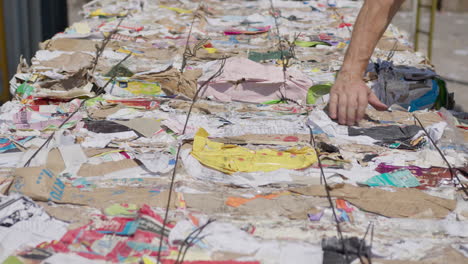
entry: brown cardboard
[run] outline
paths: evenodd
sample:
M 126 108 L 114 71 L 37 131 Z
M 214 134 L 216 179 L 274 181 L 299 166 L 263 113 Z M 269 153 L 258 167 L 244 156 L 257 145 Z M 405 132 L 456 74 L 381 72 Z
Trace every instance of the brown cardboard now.
M 418 261 L 400 260 L 394 260 L 374 259 L 371 261 L 375 264 L 439 264 L 443 263 L 458 264 L 463 264 L 468 263 L 468 258 L 461 253 L 450 247 L 446 247 L 444 248 L 439 248 L 434 250 L 427 256 L 423 259 Z
M 381 50 L 390 51 L 392 50 L 397 51 L 407 51 L 411 50 L 411 48 L 402 44 L 397 38 L 394 38 L 385 37 L 381 38 L 377 45 L 377 48 Z
M 58 148 L 53 148 L 55 149 L 50 150 L 47 157 L 46 163 L 46 167 L 53 171 L 55 174 L 59 174 L 66 169 L 66 167 L 62 156 Z
M 89 116 L 94 119 L 106 119 L 109 115 L 113 114 L 122 109 L 123 109 L 127 108 L 123 105 L 119 104 L 115 105 L 100 106 L 99 108 L 89 108 L 87 109 L 88 113 Z
M 333 186 L 330 195 L 334 197 L 344 199 L 348 201 L 363 210 L 389 217 L 402 218 L 408 217 L 415 218 L 445 218 L 449 213 L 455 209 L 456 205 L 456 201 L 441 198 L 429 195 L 417 189 L 405 188 L 398 188 L 393 191 L 387 191 L 377 188 L 357 187 L 347 184 Z M 304 195 L 326 197 L 326 193 L 324 186 L 318 185 L 291 189 L 290 191 Z
M 411 125 L 418 125 L 413 116 L 415 113 L 425 127 L 442 121 L 444 120 L 435 112 L 422 112 L 420 111 L 411 113 L 402 111 L 379 111 L 370 109 L 366 109 L 366 113 L 370 119 L 375 120 L 380 122 L 383 121 L 393 121 L 400 124 Z
M 10 189 L 10 193 L 19 193 L 28 196 L 34 200 L 39 201 L 51 201 L 61 204 L 66 204 L 85 205 L 102 209 L 115 203 L 133 203 L 139 205 L 146 204 L 156 207 L 166 207 L 169 191 L 160 191 L 147 187 L 143 188 L 127 187 L 101 188 L 97 188 L 90 190 L 83 190 L 67 185 L 50 170 L 44 167 L 31 167 L 29 168 L 20 168 L 15 170 L 15 179 Z M 170 207 L 175 209 L 175 194 L 171 199 Z
M 218 193 L 211 193 L 207 194 L 183 194 L 188 208 L 208 214 L 215 214 L 217 213 L 228 214 L 232 216 L 267 216 L 284 216 L 292 219 L 307 219 L 307 213 L 313 213 L 317 211 L 316 207 L 327 206 L 327 201 L 325 198 L 313 197 L 307 197 L 296 195 L 281 195 L 272 199 L 257 198 L 237 207 L 232 207 L 225 204 L 229 195 L 225 195 Z
M 191 98 L 194 96 L 197 88 L 197 79 L 201 76 L 202 72 L 200 69 L 192 70 L 186 70 L 181 74 L 179 70 L 174 68 L 158 73 L 151 73 L 151 74 L 135 76 L 134 78 L 143 80 L 151 82 L 155 82 L 160 83 L 162 88 L 166 94 L 171 95 L 181 93 Z
M 93 56 L 92 55 L 80 52 L 76 52 L 71 54 L 62 54 L 55 58 L 50 60 L 44 61 L 40 61 L 38 66 L 44 67 L 48 67 L 56 69 L 59 71 L 70 72 L 76 72 L 83 68 L 90 68 L 93 60 Z
M 80 68 L 80 69 L 72 74 L 67 76 L 67 78 L 59 80 L 52 80 L 40 82 L 40 87 L 52 90 L 59 91 L 70 91 L 74 89 L 78 89 L 83 87 L 88 84 L 86 76 L 87 72 L 88 71 L 84 68 Z
M 96 46 L 100 46 L 102 43 L 102 41 L 97 41 L 82 39 L 57 38 L 57 39 L 48 40 L 41 44 L 41 48 L 53 51 L 69 51 L 73 52 L 78 50 L 84 52 L 96 52 Z M 106 48 L 111 49 L 118 49 L 119 45 L 117 41 L 110 41 L 106 47 Z
M 159 120 L 154 119 L 150 118 L 137 118 L 135 119 L 128 120 L 124 121 L 116 120 L 114 122 L 128 127 L 138 132 L 144 136 L 148 138 L 152 137 L 154 133 L 160 130 L 161 128 L 161 121 Z
M 137 167 L 140 165 L 134 160 L 128 159 L 123 159 L 125 160 L 115 161 L 105 162 L 97 165 L 91 164 L 83 164 L 80 168 L 77 174 L 78 176 L 83 177 L 101 176 L 122 170 Z

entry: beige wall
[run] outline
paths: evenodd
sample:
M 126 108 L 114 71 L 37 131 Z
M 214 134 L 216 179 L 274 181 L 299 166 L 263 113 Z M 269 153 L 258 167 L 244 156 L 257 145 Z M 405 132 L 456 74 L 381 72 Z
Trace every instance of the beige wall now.
M 442 0 L 442 11 L 457 12 L 468 12 L 468 0 Z M 413 2 L 418 0 L 406 0 L 402 7 L 402 10 L 407 11 L 408 11 L 412 10 Z M 429 4 L 433 1 L 431 0 L 423 0 L 422 3 L 425 4 Z
M 75 22 L 82 20 L 82 17 L 80 13 L 82 6 L 86 3 L 90 1 L 88 0 L 67 0 L 68 16 L 68 24 L 70 25 L 74 23 Z
M 442 3 L 442 10 L 446 11 L 461 12 L 468 12 L 468 0 L 444 0 Z

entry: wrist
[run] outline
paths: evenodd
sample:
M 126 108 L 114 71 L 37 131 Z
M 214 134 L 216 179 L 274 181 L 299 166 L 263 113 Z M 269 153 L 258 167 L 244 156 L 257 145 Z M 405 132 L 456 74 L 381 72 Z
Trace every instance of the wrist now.
M 363 80 L 363 73 L 359 72 L 360 71 L 347 70 L 342 68 L 339 72 L 337 78 L 343 79 L 346 80 Z

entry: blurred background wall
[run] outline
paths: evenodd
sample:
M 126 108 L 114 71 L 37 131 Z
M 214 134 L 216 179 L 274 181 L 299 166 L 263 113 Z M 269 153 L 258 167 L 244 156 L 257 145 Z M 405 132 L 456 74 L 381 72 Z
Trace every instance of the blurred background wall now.
M 68 21 L 67 2 L 62 0 L 0 0 L 1 21 L 0 22 L 0 56 L 1 80 L 0 93 L 2 101 L 7 100 L 8 94 L 8 81 L 14 74 L 19 61 L 21 54 L 29 61 L 38 48 L 38 43 L 52 37 L 56 33 L 64 30 L 68 25 Z

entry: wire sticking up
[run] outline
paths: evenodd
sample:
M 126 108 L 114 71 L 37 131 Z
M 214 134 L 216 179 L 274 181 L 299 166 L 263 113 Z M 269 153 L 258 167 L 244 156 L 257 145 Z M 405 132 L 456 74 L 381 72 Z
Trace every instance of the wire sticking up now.
M 184 261 L 186 254 L 188 251 L 192 246 L 196 240 L 200 240 L 204 238 L 203 237 L 199 237 L 202 232 L 207 226 L 215 221 L 217 221 L 213 219 L 209 219 L 205 224 L 199 227 L 194 230 L 185 238 L 183 242 L 179 248 L 179 250 L 177 258 L 175 264 L 182 264 Z
M 278 19 L 278 17 L 281 17 L 280 11 L 277 11 L 274 6 L 273 1 L 274 0 L 270 0 L 270 3 L 271 13 L 275 22 L 276 34 L 278 38 L 278 48 L 280 53 L 280 57 L 282 65 L 283 77 L 283 82 L 279 89 L 279 92 L 282 98 L 286 98 L 286 95 L 282 93 L 284 92 L 282 90 L 286 91 L 286 79 L 287 73 L 286 73 L 289 62 L 289 61 L 290 60 L 286 61 L 284 53 L 285 48 L 284 47 L 282 38 L 280 34 Z
M 220 62 L 220 66 L 217 72 L 216 72 L 201 85 L 197 90 L 192 100 L 187 116 L 183 129 L 182 134 L 185 134 L 188 123 L 193 107 L 195 103 L 198 98 L 199 93 L 203 90 L 203 88 L 207 85 L 214 79 L 220 76 L 222 73 L 224 69 L 226 61 L 226 58 L 223 58 Z
M 387 61 L 391 61 L 395 53 L 398 46 L 398 40 L 396 37 L 395 40 L 394 45 L 393 45 L 391 50 L 389 52 L 389 54 L 388 54 L 386 59 Z
M 92 63 L 92 66 L 91 75 L 94 75 L 94 73 L 97 67 L 99 60 L 103 53 L 105 49 L 105 48 L 110 41 L 113 35 L 117 33 L 118 31 L 118 29 L 123 21 L 126 17 L 127 16 L 123 16 L 119 21 L 114 30 L 109 33 L 102 41 L 102 43 L 100 47 L 96 45 L 96 54 L 94 59 Z
M 366 263 L 362 258 L 361 253 L 362 251 L 362 247 L 365 246 L 365 241 L 368 234 L 371 226 L 373 227 L 374 226 L 373 222 L 370 222 L 366 229 L 366 231 L 363 237 L 360 241 L 358 249 L 358 259 L 359 257 L 360 261 L 362 264 Z M 366 253 L 369 263 L 370 264 L 372 263 L 371 258 L 371 252 L 368 251 L 367 254 Z
M 106 87 L 110 84 L 112 80 L 114 80 L 117 74 L 117 70 L 110 78 L 103 87 L 98 88 L 95 93 L 95 96 L 85 99 L 80 103 L 79 107 L 66 118 L 60 125 L 57 130 L 59 130 L 80 110 L 87 101 L 95 98 L 99 96 L 104 92 Z M 26 162 L 23 167 L 29 167 L 31 162 L 43 148 L 49 144 L 53 137 L 55 133 L 55 130 L 47 139 L 33 154 Z M 133 53 L 129 53 L 127 56 L 117 63 L 114 67 L 118 66 L 128 59 Z
M 270 5 L 271 11 L 270 11 L 274 19 L 275 24 L 276 34 L 278 38 L 278 45 L 281 56 L 281 60 L 283 61 L 284 59 L 283 46 L 282 39 L 280 33 L 278 21 L 278 17 L 280 17 L 280 16 L 279 12 L 278 14 L 276 13 L 277 11 L 274 6 L 273 1 L 274 0 L 270 0 Z
M 220 63 L 221 63 L 219 69 L 198 88 L 192 100 L 192 102 L 188 111 L 183 129 L 181 135 L 184 135 L 186 131 L 192 110 L 195 103 L 201 90 L 202 90 L 215 78 L 221 75 L 224 69 L 226 58 L 223 58 Z M 177 149 L 174 167 L 171 178 L 171 182 L 170 182 L 168 198 L 163 222 L 162 231 L 164 233 L 167 223 L 168 215 L 169 213 L 170 203 L 173 191 L 178 164 L 182 143 L 180 143 Z M 157 263 L 160 263 L 161 255 L 161 251 L 163 240 L 163 236 L 161 236 L 159 244 L 158 252 L 157 257 Z
M 342 249 L 345 254 L 346 263 L 350 263 L 348 254 L 341 228 L 339 222 L 336 212 L 336 210 L 331 197 L 330 193 L 330 189 L 331 189 L 328 184 L 325 176 L 322 164 L 320 158 L 320 151 L 317 146 L 312 127 L 308 124 L 307 124 L 310 134 L 310 139 L 309 143 L 314 146 L 316 153 L 321 175 L 321 181 L 323 181 L 329 204 L 332 209 L 333 216 L 335 221 L 337 233 L 342 245 Z
M 180 70 L 181 73 L 183 73 L 187 65 L 187 62 L 189 58 L 197 56 L 196 55 L 196 51 L 202 47 L 208 40 L 209 39 L 204 39 L 195 44 L 195 45 L 192 51 L 190 48 L 190 40 L 192 35 L 193 27 L 195 21 L 198 16 L 198 11 L 201 10 L 201 1 L 193 14 L 193 17 L 190 26 L 187 38 L 185 45 L 184 51 L 182 55 L 182 62 Z
M 288 98 L 285 94 L 286 90 L 287 74 L 287 69 L 290 63 L 290 59 L 295 57 L 295 52 L 296 42 L 301 34 L 302 33 L 294 34 L 292 42 L 285 39 L 283 40 L 280 34 L 278 19 L 280 17 L 282 17 L 279 11 L 276 10 L 273 3 L 273 0 L 270 0 L 270 5 L 271 13 L 275 23 L 276 34 L 278 38 L 278 49 L 280 53 L 280 57 L 283 75 L 283 82 L 279 89 L 280 97 L 280 101 L 285 103 L 292 102 L 300 106 L 302 105 L 296 101 Z M 287 57 L 284 53 L 285 49 L 284 42 L 288 43 L 289 50 L 288 48 L 289 54 Z
M 467 188 L 460 179 L 457 174 L 453 172 L 453 169 L 451 165 L 448 161 L 445 155 L 437 145 L 433 138 L 431 137 L 416 114 L 413 114 L 414 119 L 415 118 L 419 125 L 422 129 L 427 137 L 428 137 L 432 144 L 436 149 L 444 161 L 447 165 L 449 169 L 451 177 L 451 181 L 453 181 L 455 186 L 456 186 L 456 181 L 455 183 L 454 178 L 456 178 L 458 182 L 461 186 L 462 190 L 467 197 L 468 197 L 468 192 Z

